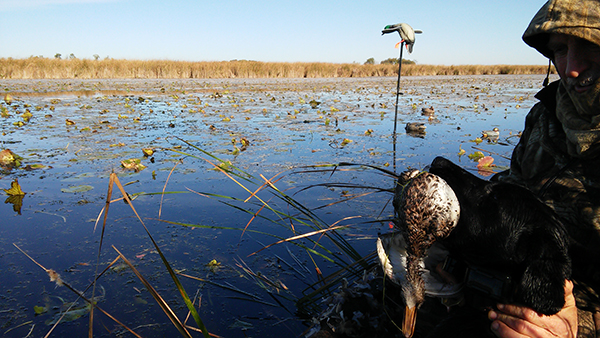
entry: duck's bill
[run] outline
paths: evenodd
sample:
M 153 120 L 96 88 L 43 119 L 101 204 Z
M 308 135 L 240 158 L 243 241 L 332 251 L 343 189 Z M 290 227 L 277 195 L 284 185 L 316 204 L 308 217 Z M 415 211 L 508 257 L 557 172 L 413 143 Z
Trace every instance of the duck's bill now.
M 415 329 L 416 324 L 417 308 L 416 306 L 411 308 L 407 306 L 405 309 L 404 320 L 403 319 L 402 332 L 405 338 L 410 338 L 413 336 Z

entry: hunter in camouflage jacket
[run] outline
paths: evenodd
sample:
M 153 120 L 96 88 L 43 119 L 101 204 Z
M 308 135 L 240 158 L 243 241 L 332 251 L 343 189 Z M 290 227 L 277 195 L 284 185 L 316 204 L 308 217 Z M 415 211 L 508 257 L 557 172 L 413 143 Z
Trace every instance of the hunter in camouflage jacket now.
M 515 183 L 527 187 L 556 211 L 565 222 L 573 244 L 572 250 L 574 291 L 578 309 L 578 337 L 596 337 L 600 328 L 600 302 L 597 294 L 600 290 L 600 205 L 600 79 L 596 78 L 593 86 L 583 94 L 570 90 L 563 79 L 550 84 L 535 96 L 541 101 L 535 105 L 526 117 L 525 126 L 520 141 L 513 152 L 510 169 L 497 175 L 492 179 Z M 523 36 L 524 41 L 552 60 L 554 55 L 547 45 L 550 33 L 564 34 L 584 39 L 600 47 L 600 0 L 551 0 L 543 6 L 533 19 Z

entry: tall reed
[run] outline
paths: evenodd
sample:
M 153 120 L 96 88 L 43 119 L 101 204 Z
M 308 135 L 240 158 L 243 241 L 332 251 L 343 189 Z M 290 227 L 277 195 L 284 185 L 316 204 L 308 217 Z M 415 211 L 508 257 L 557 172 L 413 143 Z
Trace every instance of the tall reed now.
M 335 63 L 303 62 L 288 63 L 280 62 L 266 62 L 238 60 L 229 61 L 197 62 L 161 60 L 133 60 L 111 59 L 98 60 L 80 59 L 55 59 L 39 57 L 32 57 L 25 59 L 0 58 L 0 79 L 68 79 L 72 78 L 89 79 L 133 79 L 137 78 L 148 79 L 217 78 L 296 78 L 369 77 L 392 76 L 397 75 L 398 65 L 380 64 L 376 65 L 352 63 L 339 64 Z M 454 66 L 407 64 L 402 67 L 403 75 L 415 76 L 452 75 L 532 74 L 544 74 L 548 66 L 538 65 L 458 65 Z

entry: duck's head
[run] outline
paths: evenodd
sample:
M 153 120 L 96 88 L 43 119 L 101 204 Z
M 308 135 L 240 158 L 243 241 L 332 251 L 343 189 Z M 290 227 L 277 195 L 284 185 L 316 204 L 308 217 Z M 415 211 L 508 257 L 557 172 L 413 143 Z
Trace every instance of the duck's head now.
M 421 273 L 425 265 L 423 260 L 415 259 L 414 255 L 408 255 L 406 241 L 402 233 L 398 232 L 384 234 L 379 236 L 377 242 L 377 251 L 381 265 L 386 276 L 395 284 L 400 286 L 405 306 L 404 317 L 401 328 L 402 332 L 405 337 L 412 337 L 415 331 L 417 310 L 424 301 L 427 286 Z M 429 285 L 429 287 L 436 290 L 440 289 L 439 285 Z
M 425 299 L 425 283 L 421 275 L 421 271 L 420 267 L 422 259 L 417 259 L 414 257 L 407 257 L 407 272 L 406 279 L 401 284 L 402 292 L 405 302 L 405 311 L 402 326 L 402 332 L 405 337 L 409 338 L 413 336 L 416 327 L 417 309 L 421 306 Z M 410 260 L 416 260 L 413 265 Z

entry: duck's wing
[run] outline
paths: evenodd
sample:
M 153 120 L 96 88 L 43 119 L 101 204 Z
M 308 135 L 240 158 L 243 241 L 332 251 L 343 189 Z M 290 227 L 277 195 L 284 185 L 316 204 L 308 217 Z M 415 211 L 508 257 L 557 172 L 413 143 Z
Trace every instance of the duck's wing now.
M 403 235 L 399 232 L 380 235 L 377 240 L 377 251 L 381 265 L 385 275 L 395 284 L 402 285 L 406 278 L 406 244 Z M 462 290 L 463 284 L 451 284 L 439 279 L 430 272 L 430 269 L 434 269 L 437 265 L 443 263 L 449 253 L 441 244 L 437 243 L 430 248 L 427 258 L 421 262 L 422 276 L 425 283 L 425 293 L 429 296 L 443 298 L 448 298 L 457 295 Z
M 378 235 L 377 244 L 377 251 L 381 265 L 385 275 L 392 281 L 397 284 L 400 285 L 402 281 L 406 279 L 406 244 L 403 235 L 399 232 Z

